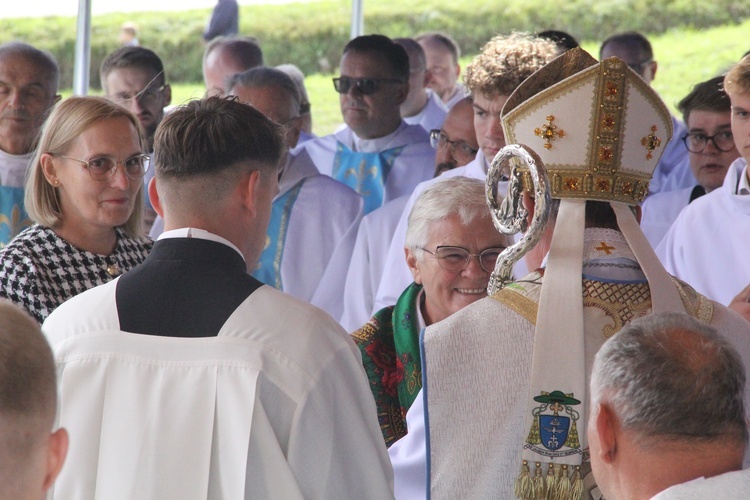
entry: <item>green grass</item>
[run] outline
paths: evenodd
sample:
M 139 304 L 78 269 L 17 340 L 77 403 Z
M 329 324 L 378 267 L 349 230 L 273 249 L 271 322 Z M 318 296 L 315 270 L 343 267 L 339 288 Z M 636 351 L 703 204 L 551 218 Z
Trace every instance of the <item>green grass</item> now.
M 653 86 L 671 110 L 676 113 L 676 103 L 689 92 L 693 85 L 724 72 L 742 56 L 750 47 L 736 42 L 746 39 L 746 35 L 750 30 L 750 18 L 741 24 L 735 24 L 701 30 L 683 29 L 676 29 L 657 36 L 650 36 L 656 59 L 659 64 Z M 330 74 L 313 74 L 306 77 L 306 85 L 312 106 L 314 132 L 319 135 L 325 135 L 333 132 L 342 121 L 339 109 L 338 97 L 333 88 Z M 172 104 L 178 104 L 203 95 L 204 89 L 202 82 L 193 84 L 172 84 L 173 97 Z M 583 47 L 598 58 L 598 42 L 584 42 Z M 461 61 L 464 68 L 471 60 L 473 55 L 466 55 Z M 69 90 L 63 95 L 70 95 Z

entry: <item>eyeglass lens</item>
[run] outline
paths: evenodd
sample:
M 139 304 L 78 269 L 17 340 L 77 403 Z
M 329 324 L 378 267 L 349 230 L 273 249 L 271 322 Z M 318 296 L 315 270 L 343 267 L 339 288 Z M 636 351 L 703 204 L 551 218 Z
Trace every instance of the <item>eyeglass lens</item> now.
M 709 141 L 712 141 L 716 149 L 723 152 L 731 151 L 735 146 L 732 131 L 723 131 L 711 136 L 699 133 L 688 133 L 683 139 L 689 152 L 698 153 L 703 152 Z
M 480 265 L 485 272 L 493 272 L 498 257 L 504 248 L 487 248 L 478 254 L 471 254 L 467 249 L 460 247 L 451 247 L 441 246 L 436 249 L 435 255 L 439 260 L 439 262 L 444 269 L 452 272 L 461 271 L 467 267 L 471 257 L 478 257 Z
M 136 155 L 122 161 L 118 161 L 111 157 L 101 157 L 93 158 L 85 162 L 91 177 L 97 180 L 102 180 L 107 179 L 113 175 L 118 164 L 122 163 L 124 167 L 126 175 L 130 178 L 136 179 L 144 176 L 147 168 L 149 159 L 148 155 Z

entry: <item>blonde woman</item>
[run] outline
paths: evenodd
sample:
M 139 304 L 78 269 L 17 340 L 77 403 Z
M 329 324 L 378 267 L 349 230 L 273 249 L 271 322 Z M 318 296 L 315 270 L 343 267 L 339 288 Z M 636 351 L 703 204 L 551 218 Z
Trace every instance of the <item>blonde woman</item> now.
M 0 295 L 22 306 L 40 323 L 62 302 L 90 288 L 105 283 L 142 262 L 150 250 L 152 242 L 141 234 L 142 178 L 148 165 L 143 134 L 138 119 L 125 109 L 103 98 L 95 97 L 73 97 L 61 103 L 54 109 L 43 128 L 39 144 L 31 164 L 26 186 L 25 207 L 35 224 L 20 234 L 0 252 Z

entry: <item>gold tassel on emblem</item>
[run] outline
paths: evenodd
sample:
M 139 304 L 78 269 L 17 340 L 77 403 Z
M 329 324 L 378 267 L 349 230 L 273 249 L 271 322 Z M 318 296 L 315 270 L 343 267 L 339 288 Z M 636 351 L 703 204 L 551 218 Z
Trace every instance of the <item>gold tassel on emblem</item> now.
M 514 493 L 518 499 L 527 500 L 533 500 L 533 482 L 530 475 L 530 471 L 527 460 L 523 460 L 522 470 L 520 474 L 516 479 L 514 487 Z

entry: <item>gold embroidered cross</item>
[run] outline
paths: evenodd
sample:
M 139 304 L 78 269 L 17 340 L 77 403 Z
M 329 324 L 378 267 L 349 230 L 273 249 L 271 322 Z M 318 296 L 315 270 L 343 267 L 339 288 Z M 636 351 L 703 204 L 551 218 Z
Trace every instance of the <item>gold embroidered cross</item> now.
M 602 251 L 604 251 L 607 255 L 611 255 L 611 250 L 615 250 L 615 247 L 609 246 L 604 242 L 600 242 L 600 246 L 594 248 L 597 250 Z
M 661 139 L 656 136 L 655 133 L 657 129 L 656 125 L 654 125 L 650 128 L 652 133 L 645 137 L 641 138 L 641 144 L 646 148 L 647 152 L 646 159 L 649 160 L 653 158 L 652 152 L 661 145 Z
M 546 149 L 551 149 L 552 147 L 551 141 L 555 140 L 557 137 L 561 138 L 565 136 L 565 132 L 562 130 L 557 131 L 557 127 L 551 123 L 555 120 L 554 116 L 551 115 L 546 117 L 548 123 L 544 125 L 540 128 L 535 128 L 534 132 L 536 136 L 542 137 L 544 139 L 545 143 L 543 147 Z

